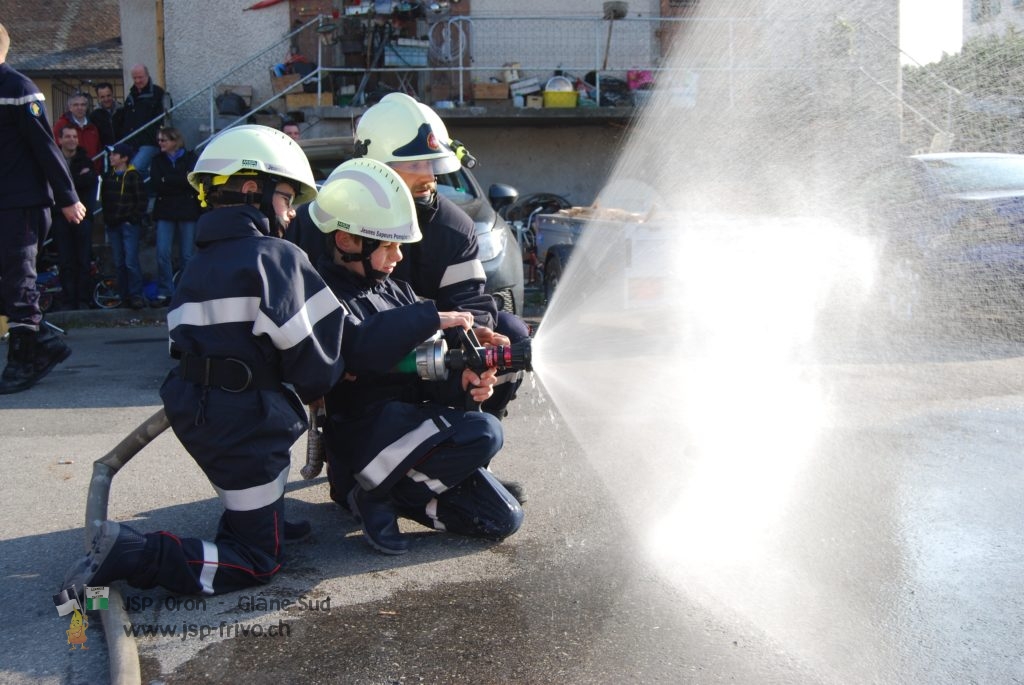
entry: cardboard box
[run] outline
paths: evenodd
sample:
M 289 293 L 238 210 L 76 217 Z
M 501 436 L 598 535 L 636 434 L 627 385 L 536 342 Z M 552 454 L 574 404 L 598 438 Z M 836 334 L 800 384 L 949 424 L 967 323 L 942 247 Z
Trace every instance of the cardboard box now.
M 298 109 L 306 107 L 327 106 L 331 104 L 331 97 L 329 93 L 322 93 L 322 98 L 318 103 L 318 95 L 315 93 L 290 93 L 285 96 L 286 104 L 289 109 Z
M 504 64 L 503 79 L 506 83 L 510 83 L 520 80 L 520 63 L 516 62 Z
M 525 106 L 526 108 L 541 109 L 543 108 L 543 97 L 540 95 L 526 95 Z
M 298 81 L 302 77 L 298 74 L 287 74 L 279 77 L 275 76 L 271 76 L 271 82 L 273 93 L 279 93 Z M 295 89 L 295 91 L 301 91 L 300 87 Z
M 509 98 L 509 87 L 507 83 L 478 82 L 473 84 L 473 95 L 475 100 L 501 100 Z
M 430 96 L 432 101 L 447 100 L 452 99 L 453 88 L 448 84 L 444 83 L 433 83 L 430 87 Z

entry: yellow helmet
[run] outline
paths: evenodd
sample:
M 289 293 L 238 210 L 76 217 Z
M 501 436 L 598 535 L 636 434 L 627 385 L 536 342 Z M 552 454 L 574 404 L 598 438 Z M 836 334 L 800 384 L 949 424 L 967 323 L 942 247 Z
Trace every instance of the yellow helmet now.
M 327 234 L 342 231 L 376 241 L 406 243 L 417 242 L 422 238 L 411 193 L 398 174 L 385 164 L 374 159 L 356 158 L 339 165 L 326 180 L 315 200 L 309 204 L 310 217 L 319 230 Z

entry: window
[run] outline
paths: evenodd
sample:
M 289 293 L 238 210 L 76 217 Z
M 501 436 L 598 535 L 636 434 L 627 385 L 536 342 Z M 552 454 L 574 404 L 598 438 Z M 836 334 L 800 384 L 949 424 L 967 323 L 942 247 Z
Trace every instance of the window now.
M 984 22 L 1001 13 L 1001 0 L 972 0 L 971 5 L 971 20 L 975 22 Z M 1019 4 L 1021 0 L 1013 0 L 1015 5 Z

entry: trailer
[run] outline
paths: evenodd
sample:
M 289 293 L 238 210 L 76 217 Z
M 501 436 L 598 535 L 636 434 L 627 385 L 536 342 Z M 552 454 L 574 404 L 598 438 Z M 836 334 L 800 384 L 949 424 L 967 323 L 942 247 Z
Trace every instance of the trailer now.
M 574 254 L 583 250 L 585 261 L 574 265 L 575 279 L 583 281 L 586 292 L 598 290 L 604 293 L 609 305 L 615 304 L 628 310 L 656 306 L 668 297 L 668 277 L 672 271 L 668 262 L 672 251 L 668 241 L 672 234 L 671 227 L 662 221 L 651 219 L 650 213 L 636 213 L 623 210 L 592 207 L 573 207 L 550 214 L 540 214 L 534 217 L 532 228 L 535 235 L 538 265 L 542 268 L 545 297 L 550 302 Z

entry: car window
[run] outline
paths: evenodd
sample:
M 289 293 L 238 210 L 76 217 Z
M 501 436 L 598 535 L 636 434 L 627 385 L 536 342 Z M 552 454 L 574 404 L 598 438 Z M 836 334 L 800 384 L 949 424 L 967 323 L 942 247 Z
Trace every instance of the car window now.
M 459 205 L 465 205 L 476 199 L 473 186 L 466 177 L 464 170 L 460 169 L 455 172 L 437 176 L 437 192 Z

